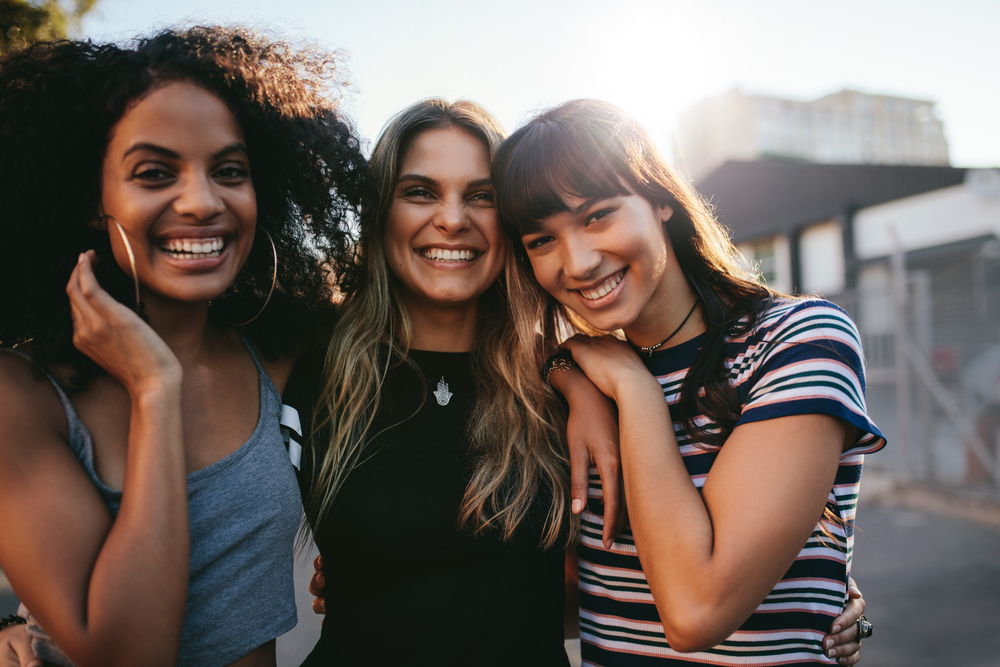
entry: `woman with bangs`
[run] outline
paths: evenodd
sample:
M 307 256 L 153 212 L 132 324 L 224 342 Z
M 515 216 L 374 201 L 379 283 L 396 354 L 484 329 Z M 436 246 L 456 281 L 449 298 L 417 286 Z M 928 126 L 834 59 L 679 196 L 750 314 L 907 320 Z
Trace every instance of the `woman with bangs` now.
M 604 102 L 580 99 L 545 112 L 515 132 L 498 151 L 493 168 L 500 219 L 552 304 L 547 332 L 568 320 L 592 336 L 576 335 L 562 345 L 619 411 L 621 456 L 630 525 L 609 549 L 596 537 L 603 527 L 598 507 L 583 512 L 579 557 L 584 664 L 617 665 L 705 664 L 722 665 L 853 664 L 861 637 L 871 632 L 866 620 L 846 627 L 842 613 L 853 584 L 849 581 L 855 506 L 864 454 L 880 450 L 886 442 L 865 411 L 863 358 L 857 331 L 844 311 L 821 299 L 788 297 L 765 288 L 740 267 L 734 247 L 699 196 L 667 166 L 647 133 L 621 110 Z M 597 334 L 621 330 L 626 340 Z

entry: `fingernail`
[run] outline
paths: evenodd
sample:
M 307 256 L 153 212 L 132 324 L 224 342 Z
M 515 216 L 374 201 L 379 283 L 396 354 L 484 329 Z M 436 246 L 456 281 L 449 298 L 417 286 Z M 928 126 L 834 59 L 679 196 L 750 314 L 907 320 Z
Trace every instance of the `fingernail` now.
M 831 648 L 834 644 L 834 639 L 832 638 L 828 638 L 824 643 L 824 647 L 827 648 Z
M 582 509 L 583 504 L 582 500 L 578 499 L 573 499 L 571 505 L 571 510 L 573 514 L 579 513 Z
M 841 631 L 841 627 L 839 624 L 833 626 L 831 630 L 831 634 L 835 634 Z
M 858 589 L 855 585 L 851 584 L 850 588 L 852 592 L 858 595 L 861 595 L 860 589 Z
M 605 540 L 603 544 L 605 549 L 610 551 L 611 550 L 614 543 L 614 540 Z
M 832 658 L 836 656 L 836 651 L 835 649 L 831 649 L 826 652 L 828 657 Z

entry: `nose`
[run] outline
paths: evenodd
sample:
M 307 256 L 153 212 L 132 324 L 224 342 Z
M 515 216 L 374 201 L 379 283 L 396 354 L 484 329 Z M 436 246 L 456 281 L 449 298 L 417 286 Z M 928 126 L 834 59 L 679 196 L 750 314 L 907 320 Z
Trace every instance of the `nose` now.
M 562 244 L 562 261 L 563 271 L 566 276 L 575 280 L 586 280 L 592 277 L 602 261 L 602 255 L 585 237 L 573 236 Z
M 455 235 L 467 229 L 471 226 L 471 222 L 467 212 L 464 199 L 460 198 L 448 198 L 442 200 L 435 215 L 434 224 L 440 230 L 450 235 Z
M 209 220 L 224 211 L 225 204 L 209 174 L 192 174 L 186 178 L 179 195 L 174 201 L 174 209 L 177 214 L 183 216 L 191 216 L 199 220 Z

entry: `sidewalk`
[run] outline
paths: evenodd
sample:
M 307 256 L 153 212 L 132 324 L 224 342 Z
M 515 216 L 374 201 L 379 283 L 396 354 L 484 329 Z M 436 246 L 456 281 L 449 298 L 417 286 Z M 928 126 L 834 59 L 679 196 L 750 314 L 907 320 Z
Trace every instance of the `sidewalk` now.
M 876 628 L 872 638 L 865 641 L 860 664 L 869 667 L 925 667 L 951 665 L 966 667 L 1000 667 L 1000 502 L 993 488 L 955 488 L 941 485 L 905 484 L 865 472 L 858 518 L 852 571 L 868 603 L 866 615 Z
M 886 507 L 903 507 L 941 516 L 965 520 L 1000 528 L 1000 488 L 989 485 L 976 486 L 940 483 L 910 482 L 872 470 L 865 470 L 862 479 L 860 498 L 860 506 L 875 505 Z

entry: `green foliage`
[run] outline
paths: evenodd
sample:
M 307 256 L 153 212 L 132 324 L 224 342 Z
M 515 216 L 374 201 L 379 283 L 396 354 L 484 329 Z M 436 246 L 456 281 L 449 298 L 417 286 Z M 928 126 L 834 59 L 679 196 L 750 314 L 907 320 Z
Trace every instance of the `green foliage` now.
M 93 8 L 97 0 L 71 0 L 67 1 L 53 0 L 45 0 L 41 2 L 33 2 L 29 0 L 0 0 L 0 55 L 38 41 L 48 41 L 66 38 L 70 31 L 78 27 L 82 16 Z

